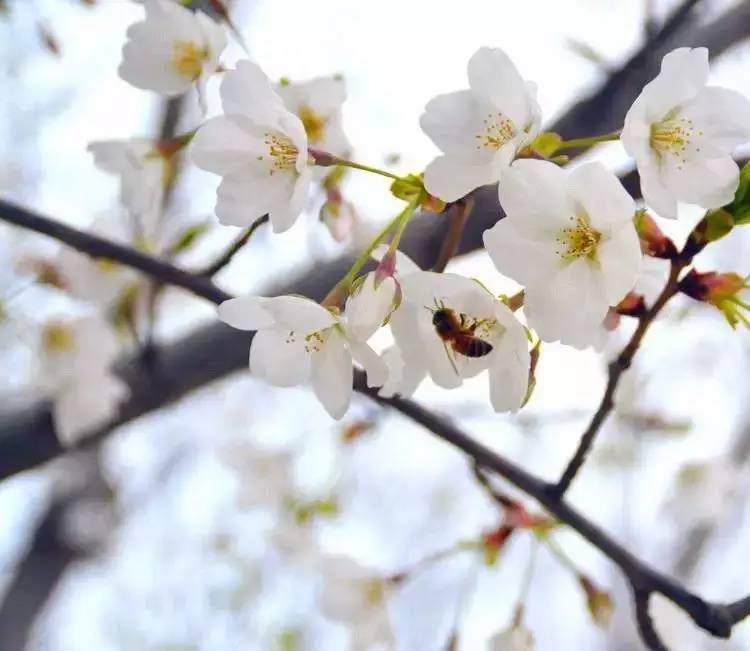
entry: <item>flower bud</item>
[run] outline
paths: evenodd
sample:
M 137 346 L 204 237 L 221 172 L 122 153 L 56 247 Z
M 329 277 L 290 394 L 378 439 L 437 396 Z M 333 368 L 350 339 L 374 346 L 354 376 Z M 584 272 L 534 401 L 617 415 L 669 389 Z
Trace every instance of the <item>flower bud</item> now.
M 400 303 L 401 297 L 400 285 L 392 273 L 381 272 L 382 262 L 377 271 L 366 274 L 363 280 L 355 285 L 346 303 L 347 330 L 351 337 L 359 341 L 367 341 L 387 320 Z
M 643 295 L 631 291 L 622 299 L 618 305 L 614 307 L 614 311 L 617 315 L 630 316 L 638 318 L 642 317 L 646 312 L 645 299 Z
M 320 209 L 319 220 L 325 224 L 334 240 L 338 242 L 345 242 L 349 237 L 353 228 L 356 217 L 353 206 L 339 196 L 338 200 L 334 199 L 327 200 Z
M 607 629 L 610 624 L 614 610 L 614 605 L 609 593 L 599 588 L 587 577 L 583 575 L 578 575 L 579 582 L 585 593 L 589 612 L 595 624 L 603 629 Z
M 504 523 L 497 528 L 489 532 L 483 534 L 481 538 L 482 547 L 486 564 L 490 566 L 494 565 L 497 561 L 502 550 L 507 542 L 515 531 L 515 527 Z
M 683 256 L 692 258 L 710 243 L 719 240 L 731 231 L 735 223 L 735 218 L 731 213 L 723 209 L 708 211 L 703 219 L 698 223 L 688 237 L 683 250 Z
M 656 222 L 645 210 L 637 211 L 634 221 L 641 244 L 641 248 L 644 254 L 656 258 L 672 259 L 676 256 L 677 250 L 673 242 L 667 237 L 663 233 Z
M 750 327 L 750 321 L 744 312 L 750 310 L 750 305 L 739 297 L 740 292 L 750 287 L 747 280 L 735 273 L 699 272 L 692 268 L 689 273 L 679 282 L 679 291 L 698 301 L 710 303 L 722 312 L 728 323 L 734 328 L 741 322 L 746 326 Z

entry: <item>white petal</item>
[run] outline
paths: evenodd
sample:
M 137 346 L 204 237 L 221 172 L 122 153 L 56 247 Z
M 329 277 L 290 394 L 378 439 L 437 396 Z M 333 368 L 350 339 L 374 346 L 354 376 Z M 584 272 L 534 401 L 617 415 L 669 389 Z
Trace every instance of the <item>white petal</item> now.
M 400 250 L 396 250 L 396 274 L 400 277 L 402 277 L 422 270 L 410 257 Z M 379 263 L 389 250 L 389 244 L 382 244 L 375 248 L 372 253 L 372 258 Z
M 353 374 L 352 357 L 347 347 L 345 337 L 334 328 L 330 333 L 320 352 L 312 353 L 311 357 L 312 379 L 313 388 L 316 396 L 331 417 L 337 420 L 342 418 L 348 409 L 351 399 L 353 383 Z
M 736 162 L 727 154 L 719 158 L 694 160 L 683 165 L 676 162 L 671 162 L 663 166 L 663 174 L 664 184 L 677 199 L 684 202 L 695 204 L 707 209 L 718 208 L 732 201 L 739 182 L 739 169 Z
M 516 160 L 510 168 L 503 173 L 498 188 L 500 202 L 507 216 L 518 221 L 517 228 L 530 237 L 533 233 L 548 234 L 554 232 L 561 226 L 567 224 L 568 218 L 576 212 L 569 201 L 567 188 L 568 180 L 567 172 L 551 162 L 531 160 Z
M 483 240 L 490 257 L 498 271 L 522 285 L 533 285 L 544 284 L 561 266 L 561 260 L 555 251 L 554 239 L 550 236 L 546 241 L 540 238 L 531 239 L 518 230 L 519 224 L 524 218 L 517 219 L 506 217 L 484 232 Z
M 600 163 L 594 162 L 579 166 L 571 172 L 569 177 L 570 191 L 576 200 L 580 202 L 589 219 L 592 226 L 602 232 L 614 227 L 632 223 L 635 212 L 635 204 L 632 198 L 626 191 L 617 177 Z
M 692 121 L 694 128 L 703 132 L 703 136 L 725 153 L 730 153 L 738 146 L 750 141 L 750 101 L 738 92 L 728 89 L 713 87 L 707 87 L 701 91 L 695 99 L 681 111 L 681 115 Z
M 425 169 L 424 178 L 425 187 L 430 194 L 448 202 L 455 201 L 465 196 L 478 187 L 497 181 L 494 177 L 491 162 L 483 163 L 451 156 L 441 156 L 434 159 Z
M 638 236 L 633 223 L 627 223 L 611 233 L 610 237 L 601 242 L 597 249 L 597 258 L 600 265 L 604 288 L 609 305 L 613 306 L 620 302 L 635 285 L 637 281 L 643 257 Z
M 519 128 L 524 128 L 531 115 L 530 107 L 531 101 L 526 84 L 513 63 L 504 51 L 498 48 L 481 47 L 469 60 L 467 71 L 471 89 L 483 99 L 496 107 Z
M 215 209 L 216 216 L 223 225 L 249 226 L 258 218 L 275 210 L 283 212 L 281 207 L 288 204 L 295 191 L 295 176 L 291 174 L 276 174 L 272 176 L 254 176 L 254 171 L 246 167 L 247 174 L 243 177 L 238 174 L 224 178 L 217 189 L 217 201 Z
M 266 309 L 266 305 L 270 299 L 254 296 L 244 296 L 223 301 L 217 308 L 219 318 L 232 327 L 244 330 L 257 330 L 273 327 L 276 323 L 274 315 Z
M 379 387 L 384 385 L 388 378 L 388 369 L 384 360 L 367 344 L 349 340 L 349 347 L 353 359 L 365 369 L 367 376 L 367 383 L 369 387 Z
M 302 211 L 307 200 L 312 179 L 312 171 L 309 167 L 304 169 L 302 173 L 297 175 L 294 179 L 291 188 L 291 192 L 288 197 L 283 197 L 270 207 L 268 211 L 272 227 L 274 233 L 286 232 L 296 221 Z
M 651 82 L 645 86 L 642 92 L 646 106 L 646 116 L 649 122 L 661 120 L 673 109 L 695 98 L 706 85 L 709 73 L 708 50 L 703 47 L 691 49 L 684 47 L 676 49 L 664 56 L 659 75 Z
M 237 63 L 236 69 L 225 72 L 220 88 L 220 92 L 224 111 L 227 116 L 238 115 L 245 116 L 259 126 L 271 127 L 280 130 L 280 121 L 283 116 L 289 113 L 284 106 L 281 99 L 274 91 L 268 79 L 259 66 L 247 60 L 242 60 Z
M 267 148 L 262 142 L 263 132 L 246 122 L 230 119 L 224 116 L 220 116 L 208 120 L 199 128 L 190 145 L 190 157 L 197 166 L 205 170 L 224 176 L 239 173 L 248 165 L 258 165 L 257 157 L 266 153 Z
M 376 289 L 375 285 L 376 277 L 375 272 L 370 272 L 365 277 L 357 291 L 347 299 L 345 311 L 347 322 L 347 331 L 350 337 L 360 341 L 367 341 L 382 325 L 384 321 L 393 309 L 397 286 L 395 280 L 390 277 L 383 279 Z
M 249 366 L 252 374 L 275 386 L 282 387 L 296 386 L 305 383 L 310 376 L 310 361 L 309 356 L 305 349 L 305 341 L 302 333 L 293 333 L 287 330 L 275 329 L 259 330 L 253 338 L 250 349 Z
M 403 354 L 397 346 L 392 346 L 385 351 L 381 357 L 386 365 L 388 373 L 387 379 L 379 392 L 380 396 L 388 398 L 398 395 L 408 397 L 412 395 L 418 386 L 426 376 L 426 370 L 415 356 L 409 353 Z
M 314 301 L 303 297 L 290 295 L 267 299 L 264 305 L 265 309 L 272 313 L 278 324 L 286 328 L 306 333 L 316 332 L 329 327 L 336 323 L 335 317 L 326 309 Z
M 443 153 L 476 162 L 487 161 L 493 152 L 477 149 L 476 135 L 485 131 L 484 120 L 490 112 L 494 113 L 493 107 L 480 104 L 472 91 L 464 90 L 436 96 L 428 102 L 420 119 L 420 127 Z
M 676 219 L 678 215 L 677 202 L 675 198 L 662 181 L 660 169 L 656 165 L 647 164 L 638 166 L 641 189 L 645 203 L 661 217 L 671 219 Z

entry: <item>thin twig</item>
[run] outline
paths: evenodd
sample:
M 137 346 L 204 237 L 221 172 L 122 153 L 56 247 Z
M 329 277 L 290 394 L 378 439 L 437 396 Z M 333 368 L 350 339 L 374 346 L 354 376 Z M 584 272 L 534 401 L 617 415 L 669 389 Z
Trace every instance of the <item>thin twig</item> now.
M 259 227 L 269 221 L 269 217 L 267 214 L 258 218 L 247 228 L 239 234 L 226 250 L 213 262 L 197 273 L 204 276 L 212 277 L 229 264 L 237 253 L 242 249 Z
M 440 273 L 444 271 L 449 261 L 456 255 L 466 223 L 474 208 L 474 199 L 470 196 L 465 199 L 459 201 L 452 205 L 448 211 L 450 222 L 448 230 L 442 244 L 438 258 L 431 271 Z
M 686 261 L 678 260 L 672 262 L 668 279 L 661 293 L 653 305 L 639 321 L 638 325 L 629 342 L 616 359 L 608 366 L 608 379 L 606 387 L 598 408 L 581 438 L 578 446 L 556 485 L 552 489 L 554 494 L 558 496 L 564 495 L 584 463 L 598 433 L 614 406 L 614 398 L 621 376 L 630 366 L 650 325 L 666 304 L 677 292 L 677 282 L 679 274 L 686 265 Z

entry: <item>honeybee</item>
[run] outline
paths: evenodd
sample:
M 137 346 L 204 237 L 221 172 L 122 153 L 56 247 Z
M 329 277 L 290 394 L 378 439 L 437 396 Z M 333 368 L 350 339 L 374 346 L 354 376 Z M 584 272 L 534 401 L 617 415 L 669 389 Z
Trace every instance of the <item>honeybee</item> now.
M 454 370 L 458 375 L 458 370 L 454 359 L 449 351 L 471 358 L 478 358 L 488 355 L 493 349 L 492 345 L 474 334 L 477 328 L 482 322 L 448 307 L 436 301 L 436 309 L 427 308 L 433 313 L 432 322 L 438 335 L 442 341 Z

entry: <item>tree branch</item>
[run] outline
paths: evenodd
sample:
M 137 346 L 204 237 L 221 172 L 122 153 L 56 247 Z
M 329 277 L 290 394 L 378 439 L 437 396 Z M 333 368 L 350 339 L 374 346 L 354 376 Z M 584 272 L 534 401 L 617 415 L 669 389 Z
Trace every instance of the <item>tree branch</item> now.
M 258 218 L 248 227 L 239 234 L 226 250 L 212 263 L 199 272 L 199 275 L 203 275 L 209 277 L 213 276 L 229 264 L 237 253 L 242 249 L 259 227 L 269 221 L 269 217 L 267 214 Z
M 553 489 L 554 494 L 561 496 L 565 494 L 576 475 L 584 463 L 598 433 L 614 406 L 614 396 L 622 375 L 630 366 L 650 325 L 666 304 L 676 294 L 678 276 L 687 263 L 685 260 L 679 259 L 671 263 L 669 276 L 665 286 L 651 308 L 639 320 L 638 325 L 629 342 L 615 360 L 610 363 L 608 370 L 608 379 L 604 394 L 597 410 L 585 431 L 573 456 L 566 467 L 560 479 Z

